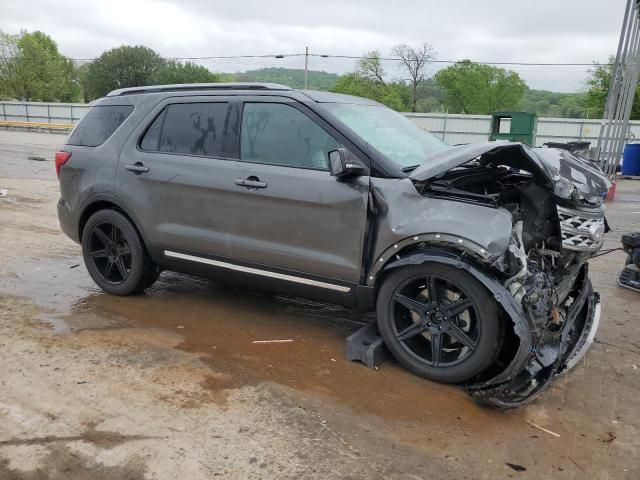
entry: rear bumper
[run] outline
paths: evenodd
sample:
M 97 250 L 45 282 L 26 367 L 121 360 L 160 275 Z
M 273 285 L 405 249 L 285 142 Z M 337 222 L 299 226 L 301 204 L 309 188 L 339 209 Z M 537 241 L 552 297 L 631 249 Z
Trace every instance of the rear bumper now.
M 59 222 L 62 231 L 70 238 L 76 243 L 80 243 L 80 240 L 78 236 L 78 224 L 72 212 L 70 211 L 68 203 L 60 199 L 57 204 L 57 210 Z
M 468 389 L 470 395 L 480 403 L 503 408 L 513 408 L 530 402 L 543 392 L 556 377 L 565 373 L 577 364 L 584 356 L 592 344 L 599 325 L 601 311 L 599 294 L 593 291 L 592 285 L 585 273 L 578 296 L 571 308 L 563 326 L 558 332 L 544 335 L 530 347 L 521 348 L 515 359 L 500 376 L 500 381 L 491 380 L 470 385 Z

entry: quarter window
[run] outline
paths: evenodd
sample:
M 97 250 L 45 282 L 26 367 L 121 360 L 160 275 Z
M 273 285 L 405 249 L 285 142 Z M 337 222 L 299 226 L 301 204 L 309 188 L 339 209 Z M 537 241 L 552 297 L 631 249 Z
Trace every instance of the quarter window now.
M 222 134 L 227 108 L 227 103 L 186 103 L 169 105 L 163 111 L 152 123 L 147 130 L 140 144 L 141 148 L 145 150 L 207 156 L 216 156 L 221 154 Z
M 339 143 L 317 124 L 303 113 L 289 105 L 270 103 L 245 103 L 243 111 L 241 137 L 241 160 L 261 163 L 328 170 L 328 152 L 340 147 Z
M 130 115 L 134 108 L 132 105 L 114 105 L 112 106 L 95 106 L 91 108 L 69 138 L 68 143 L 71 145 L 94 147 L 98 146 L 105 142 L 126 119 Z
M 148 128 L 141 141 L 140 145 L 143 150 L 158 151 L 160 147 L 159 148 L 160 137 L 162 126 L 166 112 L 166 107 L 155 119 L 152 123 Z

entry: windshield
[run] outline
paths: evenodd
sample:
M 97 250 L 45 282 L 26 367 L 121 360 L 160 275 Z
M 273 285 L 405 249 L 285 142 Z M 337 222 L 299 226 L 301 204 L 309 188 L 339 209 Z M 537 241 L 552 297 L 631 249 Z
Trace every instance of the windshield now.
M 406 117 L 386 107 L 370 105 L 335 103 L 322 104 L 330 113 L 347 126 L 378 151 L 402 167 L 414 167 L 423 163 L 428 157 L 447 149 L 448 145 L 427 131 L 422 129 Z

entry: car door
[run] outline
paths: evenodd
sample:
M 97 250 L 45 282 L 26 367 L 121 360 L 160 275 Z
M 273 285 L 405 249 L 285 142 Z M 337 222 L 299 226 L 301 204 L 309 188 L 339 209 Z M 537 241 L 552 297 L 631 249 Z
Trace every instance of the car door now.
M 169 98 L 155 107 L 139 131 L 130 137 L 120 157 L 118 167 L 118 195 L 132 211 L 146 236 L 156 258 L 163 259 L 166 251 L 205 253 L 228 257 L 230 253 L 228 232 L 233 229 L 234 218 L 237 214 L 236 205 L 245 192 L 239 190 L 234 181 L 238 176 L 238 161 L 228 157 L 225 140 L 230 120 L 229 98 L 210 96 L 212 97 Z
M 239 194 L 229 254 L 234 261 L 262 265 L 266 268 L 301 273 L 310 277 L 321 277 L 356 283 L 360 280 L 367 213 L 369 179 L 366 175 L 344 179 L 332 177 L 328 169 L 328 152 L 345 145 L 339 134 L 304 105 L 293 100 L 255 97 L 244 99 L 238 142 L 239 169 L 235 184 Z

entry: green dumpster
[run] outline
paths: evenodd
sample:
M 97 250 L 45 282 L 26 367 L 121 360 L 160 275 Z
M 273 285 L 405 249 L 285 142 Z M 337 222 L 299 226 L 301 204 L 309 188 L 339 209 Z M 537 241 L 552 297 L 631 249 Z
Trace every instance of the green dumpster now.
M 531 146 L 535 145 L 537 124 L 537 115 L 533 113 L 521 112 L 504 111 L 498 112 L 492 114 L 491 129 L 489 140 L 493 141 L 498 140 L 505 140 L 522 142 Z

